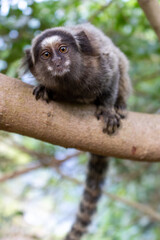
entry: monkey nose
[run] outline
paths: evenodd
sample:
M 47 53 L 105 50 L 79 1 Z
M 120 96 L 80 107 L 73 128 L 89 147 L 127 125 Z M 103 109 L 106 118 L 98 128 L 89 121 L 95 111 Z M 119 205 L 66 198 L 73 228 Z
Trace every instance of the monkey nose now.
M 55 60 L 55 57 L 52 61 L 53 63 L 56 67 L 60 67 L 61 65 L 61 59 L 57 58 Z

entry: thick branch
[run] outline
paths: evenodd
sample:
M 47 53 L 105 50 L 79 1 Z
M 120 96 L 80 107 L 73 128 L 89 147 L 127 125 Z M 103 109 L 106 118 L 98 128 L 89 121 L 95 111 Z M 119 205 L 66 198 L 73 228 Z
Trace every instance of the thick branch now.
M 0 74 L 0 130 L 3 130 L 17 133 L 39 139 L 43 141 L 62 146 L 76 148 L 81 150 L 88 151 L 98 154 L 142 161 L 160 161 L 160 115 L 143 114 L 137 113 L 129 112 L 127 120 L 122 120 L 122 127 L 116 136 L 108 136 L 102 132 L 102 121 L 98 121 L 94 116 L 95 106 L 75 105 L 53 102 L 48 104 L 40 100 L 37 102 L 32 94 L 32 87 L 18 80 Z
M 160 5 L 158 1 L 159 0 L 138 0 L 138 1 L 140 5 L 147 17 L 147 18 L 149 21 L 151 25 L 155 31 L 160 41 Z

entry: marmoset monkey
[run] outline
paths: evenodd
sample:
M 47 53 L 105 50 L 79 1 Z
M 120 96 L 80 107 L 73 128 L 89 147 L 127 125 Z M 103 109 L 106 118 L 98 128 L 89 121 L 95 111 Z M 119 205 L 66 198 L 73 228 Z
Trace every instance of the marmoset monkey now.
M 128 75 L 128 61 L 124 54 L 113 44 L 111 40 L 95 27 L 89 23 L 70 27 L 59 27 L 48 29 L 44 31 L 33 39 L 31 49 L 26 50 L 26 57 L 24 58 L 23 65 L 25 72 L 28 70 L 33 74 L 39 84 L 34 89 L 33 93 L 37 101 L 40 98 L 48 102 L 52 100 L 72 102 L 78 102 L 88 104 L 93 103 L 97 106 L 96 114 L 97 118 L 103 120 L 104 124 L 103 131 L 110 135 L 116 132 L 120 125 L 120 120 L 126 116 L 126 101 L 131 89 L 130 79 Z M 101 187 L 105 177 L 104 175 L 108 165 L 107 158 L 91 154 L 91 158 L 89 162 L 88 173 L 86 180 L 86 185 L 75 222 L 72 227 L 65 240 L 79 240 L 86 231 L 92 216 L 96 209 L 96 204 L 101 194 Z

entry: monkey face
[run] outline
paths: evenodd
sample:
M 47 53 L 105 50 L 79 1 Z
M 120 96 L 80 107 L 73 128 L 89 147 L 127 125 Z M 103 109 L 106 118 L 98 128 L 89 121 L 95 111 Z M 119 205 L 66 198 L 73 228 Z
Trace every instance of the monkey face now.
M 58 28 L 54 28 L 46 30 L 39 35 L 33 39 L 31 49 L 26 50 L 26 55 L 24 63 L 28 66 L 28 68 L 40 84 L 50 88 L 54 88 L 61 84 L 66 85 L 70 84 L 65 80 L 70 78 L 70 81 L 75 82 L 79 81 L 83 72 L 82 70 L 84 63 L 84 55 L 89 55 L 87 56 L 93 55 L 93 51 L 90 43 L 86 35 L 83 31 L 77 32 L 79 33 L 74 34 L 66 28 L 60 27 Z
M 28 56 L 27 60 L 30 70 L 35 77 L 39 83 L 49 87 L 59 84 L 58 82 L 63 80 L 67 76 L 72 78 L 79 79 L 80 70 L 81 66 L 81 53 L 75 38 L 69 33 L 60 29 L 51 29 L 43 32 L 33 40 L 31 50 L 28 51 Z
M 38 67 L 37 71 L 39 72 L 38 68 L 43 69 L 43 71 L 48 72 L 52 77 L 56 77 L 65 75 L 65 74 L 70 72 L 71 70 L 73 56 L 78 54 L 78 53 L 74 47 L 66 41 L 63 40 L 60 36 L 54 35 L 52 36 L 44 39 L 41 43 L 39 47 L 38 52 L 37 54 L 34 54 L 35 58 L 35 68 L 37 63 Z

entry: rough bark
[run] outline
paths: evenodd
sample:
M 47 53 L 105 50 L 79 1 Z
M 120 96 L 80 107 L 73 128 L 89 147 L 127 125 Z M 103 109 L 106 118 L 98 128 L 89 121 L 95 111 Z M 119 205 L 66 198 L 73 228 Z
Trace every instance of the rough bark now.
M 32 93 L 32 87 L 16 79 L 11 78 L 4 75 L 0 74 L 0 130 L 12 132 L 31 137 L 54 144 L 66 147 L 76 148 L 81 150 L 88 151 L 98 154 L 140 161 L 160 161 L 160 115 L 155 115 L 129 112 L 127 119 L 122 121 L 122 127 L 115 136 L 108 136 L 102 132 L 102 121 L 98 121 L 94 116 L 95 106 L 75 105 L 53 102 L 48 104 L 41 100 L 36 101 Z
M 138 0 L 139 4 L 143 10 L 147 18 L 157 35 L 160 41 L 160 5 L 158 1 L 159 0 Z

